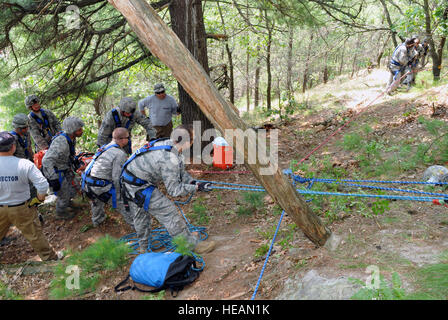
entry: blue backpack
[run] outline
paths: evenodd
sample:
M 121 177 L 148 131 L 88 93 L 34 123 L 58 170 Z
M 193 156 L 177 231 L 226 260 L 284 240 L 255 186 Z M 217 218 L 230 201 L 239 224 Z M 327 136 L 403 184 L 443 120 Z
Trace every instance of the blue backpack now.
M 126 291 L 131 289 L 146 292 L 154 293 L 169 288 L 173 297 L 187 285 L 195 281 L 199 276 L 199 272 L 196 268 L 195 260 L 191 257 L 174 252 L 148 252 L 137 256 L 130 267 L 129 275 L 114 288 L 115 292 Z M 136 286 L 137 283 L 156 288 L 151 290 L 142 289 Z M 129 279 L 131 277 L 134 283 L 132 286 L 128 286 L 121 288 Z

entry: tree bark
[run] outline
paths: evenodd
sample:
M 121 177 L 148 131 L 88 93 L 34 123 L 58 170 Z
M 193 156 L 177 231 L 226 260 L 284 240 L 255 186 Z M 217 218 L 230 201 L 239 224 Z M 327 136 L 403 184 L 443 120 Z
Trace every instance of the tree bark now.
M 292 82 L 293 57 L 293 48 L 294 34 L 294 30 L 292 26 L 289 26 L 288 39 L 288 45 L 287 72 L 286 81 L 287 93 L 288 101 L 290 101 L 293 93 Z
M 226 37 L 226 42 L 225 46 L 228 59 L 229 67 L 229 99 L 231 103 L 234 103 L 235 96 L 234 87 L 234 68 L 233 61 L 232 52 L 228 43 L 228 36 L 226 30 L 224 18 L 222 14 L 222 11 L 219 2 L 217 2 L 217 6 L 220 16 L 223 28 L 224 34 Z
M 274 26 L 273 22 L 271 26 L 267 15 L 267 11 L 265 9 L 266 28 L 267 26 L 268 36 L 266 48 L 266 57 L 267 79 L 267 89 L 266 93 L 267 109 L 271 110 L 272 106 L 271 105 L 271 100 L 272 80 L 271 59 L 272 34 Z
M 255 77 L 254 82 L 254 108 L 255 108 L 259 107 L 260 103 L 260 89 L 259 91 L 260 83 L 261 61 L 261 57 L 260 54 L 259 53 L 256 61 Z M 257 46 L 257 50 L 258 54 L 260 51 L 260 48 L 258 44 Z
M 393 25 L 388 9 L 386 4 L 384 0 L 380 0 L 381 4 L 382 4 L 386 19 L 388 23 L 390 30 L 390 31 L 394 45 L 394 47 L 395 49 L 398 45 L 397 39 L 396 38 L 397 32 L 393 30 Z
M 112 5 L 124 15 L 131 27 L 145 46 L 166 65 L 172 70 L 173 74 L 219 131 L 224 132 L 228 129 L 250 130 L 247 125 L 223 97 L 215 87 L 212 81 L 200 64 L 145 0 L 108 0 Z M 259 156 L 254 163 L 248 163 L 248 149 L 244 143 L 232 144 L 237 154 L 244 156 L 244 161 L 267 191 L 292 218 L 310 240 L 318 245 L 324 245 L 331 234 L 330 230 L 324 226 L 319 218 L 311 212 L 310 208 L 275 164 L 273 174 L 261 174 L 262 163 L 273 165 L 270 161 L 264 162 L 266 159 L 266 146 L 262 143 L 256 144 L 259 149 Z
M 314 35 L 313 30 L 310 30 L 310 40 L 308 46 L 306 59 L 305 63 L 305 67 L 303 76 L 302 87 L 302 93 L 306 93 L 305 92 L 307 88 L 308 76 L 309 71 L 310 61 L 312 46 L 313 39 Z
M 172 0 L 169 6 L 169 10 L 171 18 L 171 24 L 173 30 L 185 46 L 202 66 L 205 72 L 209 75 L 210 72 L 208 62 L 206 36 L 201 1 L 199 0 Z M 212 124 L 203 113 L 192 98 L 185 90 L 182 85 L 178 83 L 179 104 L 182 110 L 182 124 L 191 124 L 195 121 L 201 121 L 201 133 L 207 129 L 213 128 Z
M 433 62 L 433 66 L 432 68 L 434 81 L 438 81 L 440 79 L 440 75 L 442 66 L 443 53 L 443 49 L 446 42 L 446 36 L 442 37 L 438 48 L 436 48 L 432 35 L 430 6 L 429 5 L 428 0 L 424 0 L 424 6 L 423 4 L 425 15 L 425 29 L 426 35 L 429 40 L 430 48 L 430 52 Z M 444 12 L 442 16 L 443 20 L 447 21 L 448 17 L 448 6 Z
M 246 111 L 249 112 L 250 110 L 250 76 L 249 72 L 250 68 L 249 63 L 250 65 L 250 53 L 248 48 L 247 47 L 246 54 Z

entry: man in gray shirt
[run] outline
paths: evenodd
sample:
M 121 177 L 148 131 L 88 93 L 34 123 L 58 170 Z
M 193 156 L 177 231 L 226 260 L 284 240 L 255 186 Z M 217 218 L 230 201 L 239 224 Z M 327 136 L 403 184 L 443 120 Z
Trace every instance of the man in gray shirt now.
M 172 96 L 165 93 L 165 89 L 163 84 L 159 83 L 154 86 L 154 95 L 149 96 L 143 99 L 138 102 L 138 107 L 140 111 L 143 115 L 146 115 L 145 108 L 149 108 L 149 117 L 151 120 L 153 128 L 156 130 L 156 139 L 166 137 L 170 137 L 173 128 L 172 119 L 172 115 L 176 115 L 180 114 L 180 109 L 176 101 Z

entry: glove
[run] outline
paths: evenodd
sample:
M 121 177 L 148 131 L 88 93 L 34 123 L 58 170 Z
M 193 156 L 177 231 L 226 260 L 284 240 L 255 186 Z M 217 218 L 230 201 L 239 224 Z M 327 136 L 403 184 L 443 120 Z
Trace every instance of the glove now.
M 190 184 L 195 185 L 196 184 L 196 180 L 192 180 L 190 183 Z
M 48 181 L 51 188 L 52 188 L 53 192 L 55 192 L 59 191 L 61 187 L 60 183 L 58 179 L 53 179 L 55 180 L 50 180 Z
M 198 191 L 210 191 L 210 189 L 211 183 L 207 182 L 202 182 L 197 184 L 198 186 Z
M 30 208 L 34 206 L 37 206 L 43 202 L 41 201 L 36 197 L 35 197 L 33 198 L 29 201 L 28 206 Z

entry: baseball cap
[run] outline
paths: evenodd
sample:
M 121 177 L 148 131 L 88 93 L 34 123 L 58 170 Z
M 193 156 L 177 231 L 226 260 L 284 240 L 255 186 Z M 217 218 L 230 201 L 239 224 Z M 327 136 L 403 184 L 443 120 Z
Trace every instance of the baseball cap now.
M 0 152 L 4 152 L 10 150 L 11 145 L 15 142 L 15 139 L 13 135 L 6 131 L 2 131 L 1 133 L 0 131 Z
M 163 84 L 161 83 L 159 83 L 155 85 L 154 88 L 154 92 L 156 93 L 160 93 L 165 91 L 165 88 Z

